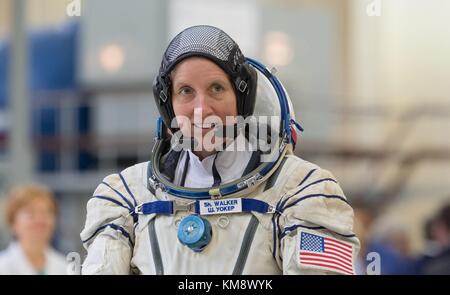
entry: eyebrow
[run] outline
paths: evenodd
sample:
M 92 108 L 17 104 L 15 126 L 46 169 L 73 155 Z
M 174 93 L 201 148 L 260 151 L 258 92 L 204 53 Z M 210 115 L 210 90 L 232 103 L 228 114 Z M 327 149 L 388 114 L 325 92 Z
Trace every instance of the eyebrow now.
M 214 84 L 220 84 L 224 86 L 226 85 L 226 82 L 222 80 L 214 79 L 216 80 L 214 80 L 210 83 L 211 85 Z
M 182 79 L 179 80 L 172 84 L 174 88 L 178 88 L 186 86 L 189 86 L 190 88 L 190 83 L 189 83 Z M 216 78 L 209 82 L 209 86 L 210 86 L 214 84 L 219 84 L 225 87 L 227 84 L 225 80 Z

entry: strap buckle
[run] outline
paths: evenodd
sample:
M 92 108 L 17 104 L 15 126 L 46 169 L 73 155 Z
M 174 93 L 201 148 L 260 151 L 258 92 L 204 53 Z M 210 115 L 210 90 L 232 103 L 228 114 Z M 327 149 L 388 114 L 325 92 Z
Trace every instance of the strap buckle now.
M 211 199 L 219 199 L 223 197 L 220 191 L 220 187 L 215 187 L 217 188 L 213 188 L 209 190 L 209 192 Z
M 144 204 L 145 203 L 143 203 L 139 205 L 134 208 L 134 213 L 140 215 L 142 215 L 143 214 L 142 209 L 142 208 Z
M 249 178 L 237 184 L 238 188 L 242 188 L 247 187 L 247 188 L 252 187 L 258 183 L 258 181 L 262 179 L 263 177 L 258 173 L 256 173 L 256 174 Z
M 237 87 L 240 92 L 244 92 L 247 88 L 247 83 L 243 80 L 241 80 L 238 85 L 238 87 Z
M 160 100 L 164 103 L 166 103 L 166 102 L 168 98 L 166 94 L 163 90 L 161 90 L 159 96 Z
M 182 204 L 178 203 L 175 201 L 172 202 L 173 210 L 173 214 L 174 214 L 179 211 L 183 211 L 188 212 L 195 213 L 195 206 L 196 202 L 194 201 L 192 201 L 188 203 Z
M 166 189 L 164 185 L 158 181 L 157 180 L 155 175 L 152 175 L 152 176 L 148 178 L 148 182 L 151 187 L 156 191 L 159 187 L 163 192 L 167 190 Z
M 272 214 L 276 213 L 280 214 L 280 213 L 276 208 L 275 206 L 269 205 L 267 212 L 267 213 Z

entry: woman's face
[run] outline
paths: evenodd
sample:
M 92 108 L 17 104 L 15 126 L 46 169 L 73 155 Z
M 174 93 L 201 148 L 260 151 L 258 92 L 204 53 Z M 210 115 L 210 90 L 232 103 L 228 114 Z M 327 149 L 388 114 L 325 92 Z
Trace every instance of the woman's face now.
M 213 136 L 214 132 L 214 126 L 221 125 L 229 125 L 235 122 L 233 120 L 237 115 L 237 106 L 235 93 L 227 75 L 219 66 L 205 58 L 197 57 L 191 57 L 179 63 L 171 73 L 172 87 L 172 102 L 175 114 L 177 118 L 178 126 L 185 137 L 194 137 L 199 143 L 203 143 L 203 151 L 196 153 L 201 156 L 206 156 L 213 153 L 204 153 L 205 147 L 208 151 L 207 143 L 216 144 L 218 139 Z
M 13 231 L 16 237 L 20 241 L 25 241 L 37 244 L 47 244 L 50 242 L 55 226 L 55 213 L 51 204 L 46 199 L 36 198 L 18 210 L 14 219 L 13 226 Z

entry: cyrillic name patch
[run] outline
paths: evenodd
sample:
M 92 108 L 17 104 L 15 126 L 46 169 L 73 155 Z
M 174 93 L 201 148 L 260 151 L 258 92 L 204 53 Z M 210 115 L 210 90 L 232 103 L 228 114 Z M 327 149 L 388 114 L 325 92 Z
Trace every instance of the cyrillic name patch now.
M 237 213 L 242 212 L 242 199 L 238 198 L 233 199 L 213 200 L 202 200 L 199 202 L 200 210 L 200 215 L 224 214 L 231 213 Z

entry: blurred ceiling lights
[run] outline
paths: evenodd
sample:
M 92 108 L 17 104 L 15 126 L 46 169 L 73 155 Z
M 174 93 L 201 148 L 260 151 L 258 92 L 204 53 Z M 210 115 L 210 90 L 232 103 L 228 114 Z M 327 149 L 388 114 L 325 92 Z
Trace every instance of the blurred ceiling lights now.
M 285 66 L 289 64 L 293 60 L 294 54 L 289 36 L 286 33 L 278 31 L 272 31 L 266 33 L 264 37 L 264 47 L 263 56 L 266 63 L 272 66 Z
M 105 46 L 101 49 L 99 54 L 100 64 L 103 69 L 109 73 L 113 73 L 119 71 L 123 67 L 125 59 L 125 54 L 124 50 L 121 46 L 114 44 L 109 45 Z

